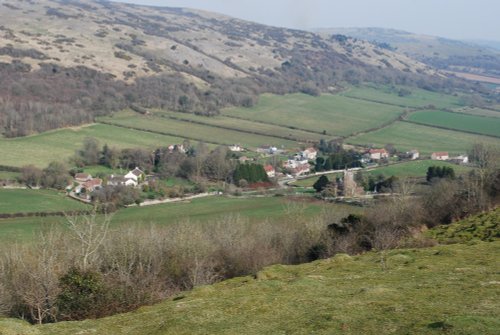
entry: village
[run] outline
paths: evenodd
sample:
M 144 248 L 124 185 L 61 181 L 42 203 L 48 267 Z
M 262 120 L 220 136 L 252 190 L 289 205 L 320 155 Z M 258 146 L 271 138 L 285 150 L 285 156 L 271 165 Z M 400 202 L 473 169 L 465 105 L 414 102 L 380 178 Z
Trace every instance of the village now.
M 266 145 L 253 150 L 234 144 L 226 148 L 231 164 L 236 165 L 254 164 L 262 167 L 267 177 L 264 184 L 258 183 L 259 187 L 276 188 L 290 188 L 296 180 L 337 173 L 341 173 L 342 177 L 337 177 L 336 183 L 332 183 L 328 193 L 329 197 L 353 197 L 362 195 L 366 193 L 356 181 L 355 174 L 359 171 L 368 170 L 380 166 L 384 166 L 422 159 L 427 159 L 450 162 L 456 164 L 468 164 L 468 155 L 451 156 L 446 152 L 434 152 L 428 157 L 422 157 L 417 149 L 402 153 L 392 152 L 385 148 L 372 148 L 361 151 L 352 151 L 353 160 L 344 166 L 327 166 L 325 158 L 329 153 L 321 152 L 318 147 L 310 146 L 295 152 L 290 152 L 271 145 Z M 158 180 L 160 176 L 139 166 L 132 169 L 123 174 L 111 174 L 104 176 L 94 177 L 90 173 L 80 172 L 74 174 L 72 182 L 65 190 L 71 198 L 88 203 L 95 201 L 94 195 L 105 188 L 120 188 L 119 192 L 126 190 L 135 190 L 140 193 L 150 191 Z M 139 201 L 136 195 L 135 204 L 147 205 L 167 201 L 182 200 L 193 196 L 222 194 L 229 191 L 215 188 L 208 192 L 202 189 L 184 192 L 175 195 L 161 194 L 157 196 L 142 197 Z M 187 148 L 182 144 L 167 146 L 168 152 L 186 156 Z M 243 183 L 237 179 L 232 182 L 244 189 L 252 190 L 252 184 Z

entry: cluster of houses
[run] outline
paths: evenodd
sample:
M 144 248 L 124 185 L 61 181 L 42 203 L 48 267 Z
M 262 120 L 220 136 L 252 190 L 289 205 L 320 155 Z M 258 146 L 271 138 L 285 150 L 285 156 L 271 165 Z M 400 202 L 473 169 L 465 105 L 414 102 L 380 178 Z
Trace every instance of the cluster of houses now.
M 298 153 L 284 163 L 284 168 L 289 171 L 291 175 L 295 176 L 299 176 L 303 174 L 309 173 L 311 169 L 311 164 L 310 166 L 309 161 L 314 161 L 317 157 L 317 151 L 314 147 L 310 147 Z
M 121 185 L 125 186 L 138 187 L 141 183 L 145 181 L 146 176 L 143 171 L 136 167 L 136 168 L 130 171 L 126 174 L 122 176 L 118 175 L 112 175 L 105 181 L 99 178 L 93 178 L 89 173 L 76 173 L 74 179 L 74 186 L 68 186 L 67 190 L 72 192 L 80 198 L 89 199 L 91 193 L 102 188 L 104 185 L 113 186 L 117 186 Z
M 459 164 L 467 164 L 469 161 L 467 155 L 462 155 L 451 157 L 448 152 L 435 152 L 431 154 L 431 160 L 448 161 Z M 378 161 L 384 159 L 388 159 L 390 156 L 389 152 L 385 149 L 375 149 L 369 149 L 365 154 L 362 161 L 364 163 L 371 161 Z M 420 154 L 418 150 L 414 149 L 403 154 L 404 158 L 412 160 L 420 159 Z
M 435 152 L 431 154 L 431 160 L 447 161 L 459 164 L 467 164 L 469 163 L 469 159 L 467 155 L 462 155 L 451 157 L 450 156 L 448 152 Z

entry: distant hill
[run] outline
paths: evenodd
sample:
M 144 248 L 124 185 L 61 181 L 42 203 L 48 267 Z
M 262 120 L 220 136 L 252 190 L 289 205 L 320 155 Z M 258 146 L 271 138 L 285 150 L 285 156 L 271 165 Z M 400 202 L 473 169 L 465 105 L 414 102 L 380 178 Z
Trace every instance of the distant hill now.
M 54 128 L 91 122 L 95 116 L 129 106 L 156 107 L 205 114 L 215 114 L 223 107 L 232 105 L 252 106 L 261 92 L 278 93 L 302 92 L 315 95 L 322 91 L 335 91 L 347 83 L 357 83 L 365 81 L 417 85 L 437 90 L 449 85 L 438 72 L 431 67 L 413 59 L 367 42 L 339 36 L 322 37 L 315 33 L 267 26 L 208 12 L 175 8 L 150 7 L 103 1 L 81 0 L 5 0 L 0 3 L 0 132 L 7 136 L 21 136 Z
M 437 68 L 446 70 L 492 76 L 500 77 L 500 50 L 494 48 L 495 44 L 491 42 L 472 42 L 460 41 L 444 38 L 426 35 L 415 34 L 400 30 L 380 28 L 328 28 L 324 29 L 317 29 L 314 31 L 327 36 L 333 34 L 340 34 L 368 41 L 401 53 L 405 55 Z M 499 42 L 496 46 L 498 48 L 500 44 Z

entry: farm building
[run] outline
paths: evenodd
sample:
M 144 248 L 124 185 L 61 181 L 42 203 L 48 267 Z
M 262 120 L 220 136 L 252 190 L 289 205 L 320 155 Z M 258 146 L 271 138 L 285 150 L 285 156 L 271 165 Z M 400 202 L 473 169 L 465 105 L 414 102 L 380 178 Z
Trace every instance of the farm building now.
M 81 183 L 83 183 L 92 180 L 92 176 L 90 174 L 84 173 L 77 173 L 74 178 L 76 182 Z
M 434 152 L 433 154 L 432 152 L 431 159 L 434 160 L 443 160 L 441 161 L 447 160 L 449 159 L 449 155 L 448 152 Z
M 311 147 L 310 147 L 301 152 L 300 155 L 301 155 L 303 159 L 308 160 L 315 160 L 317 156 L 317 151 L 315 148 Z
M 389 157 L 389 153 L 384 149 L 370 149 L 368 152 L 369 158 L 374 160 L 378 160 Z
M 230 147 L 229 145 L 229 150 L 233 152 L 239 152 L 243 151 L 243 148 L 239 145 L 231 145 Z
M 412 160 L 415 160 L 419 158 L 419 151 L 415 150 L 410 150 L 412 151 L 407 152 L 408 157 Z

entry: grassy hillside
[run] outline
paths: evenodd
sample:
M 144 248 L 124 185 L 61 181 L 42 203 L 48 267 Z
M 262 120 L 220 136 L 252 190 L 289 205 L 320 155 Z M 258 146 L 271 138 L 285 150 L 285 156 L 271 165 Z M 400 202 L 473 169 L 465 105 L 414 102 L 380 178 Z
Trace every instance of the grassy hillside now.
M 223 144 L 228 145 L 238 143 L 243 146 L 255 148 L 264 145 L 271 145 L 282 146 L 290 148 L 295 148 L 298 144 L 292 141 L 268 136 L 246 133 L 235 130 L 221 129 L 214 126 L 152 116 L 142 116 L 136 113 L 130 112 L 115 113 L 112 117 L 101 118 L 100 121 L 122 126 L 162 133 L 175 136 L 183 137 L 194 140 L 201 140 L 210 143 Z
M 500 326 L 498 315 L 500 297 L 498 287 L 499 276 L 497 269 L 500 252 L 500 242 L 482 242 L 472 245 L 460 245 L 442 246 L 426 249 L 410 249 L 394 250 L 387 253 L 387 269 L 383 271 L 380 264 L 381 254 L 373 253 L 352 257 L 340 255 L 330 259 L 297 266 L 273 266 L 260 271 L 256 277 L 235 278 L 215 285 L 201 287 L 154 306 L 142 308 L 135 312 L 102 319 L 79 322 L 66 322 L 35 327 L 12 320 L 0 320 L 0 331 L 9 334 L 125 334 L 129 335 L 140 334 L 158 335 L 165 334 L 397 334 L 496 334 Z
M 408 117 L 408 120 L 417 123 L 441 127 L 486 135 L 500 137 L 500 118 L 495 118 L 446 112 L 435 110 L 426 110 L 413 113 Z
M 359 87 L 352 87 L 341 94 L 348 97 L 370 100 L 384 103 L 410 107 L 424 107 L 432 104 L 438 108 L 452 108 L 463 105 L 462 104 L 459 96 L 449 95 L 419 89 L 402 87 L 393 87 L 381 86 L 377 87 L 369 86 L 363 86 Z M 401 96 L 398 94 L 401 89 L 408 90 L 411 94 Z
M 77 149 L 81 148 L 84 138 L 90 136 L 98 139 L 102 145 L 106 143 L 111 147 L 124 148 L 132 148 L 139 147 L 152 148 L 157 146 L 182 143 L 183 139 L 180 137 L 168 136 L 106 125 L 100 124 L 85 127 L 52 131 L 33 136 L 11 139 L 0 138 L 0 152 L 2 152 L 0 159 L 0 165 L 19 166 L 33 164 L 39 167 L 45 167 L 50 162 L 55 160 L 60 161 L 64 161 L 75 153 Z
M 456 112 L 468 114 L 481 116 L 492 117 L 500 118 L 500 111 L 495 110 L 491 109 L 486 109 L 470 107 L 462 107 L 464 108 L 459 108 L 455 110 Z
M 286 138 L 302 142 L 311 141 L 318 141 L 329 137 L 322 134 L 294 129 L 263 122 L 258 122 L 235 118 L 224 116 L 218 116 L 208 117 L 192 114 L 182 113 L 167 111 L 155 111 L 154 115 L 159 115 L 164 117 L 182 120 L 219 127 L 222 129 L 235 130 L 252 133 L 266 135 L 266 136 Z
M 415 149 L 419 150 L 421 154 L 429 154 L 436 151 L 447 151 L 451 154 L 459 154 L 464 153 L 471 147 L 473 143 L 482 142 L 500 147 L 500 140 L 495 138 L 478 135 L 463 133 L 456 131 L 442 129 L 404 122 L 397 122 L 390 126 L 373 132 L 359 135 L 348 139 L 347 142 L 351 144 L 366 145 L 373 145 L 377 147 L 382 147 L 389 143 L 394 144 L 397 149 L 401 151 L 405 151 Z
M 257 106 L 250 108 L 232 108 L 224 110 L 223 115 L 274 124 L 317 132 L 324 132 L 329 135 L 339 136 L 352 134 L 352 133 L 377 127 L 395 119 L 404 112 L 404 108 L 377 103 L 353 99 L 337 95 L 331 95 L 325 94 L 319 97 L 313 97 L 302 94 L 293 94 L 284 96 L 268 95 L 262 95 Z
M 433 229 L 428 232 L 431 237 L 437 240 L 441 243 L 461 243 L 480 240 L 485 241 L 492 241 L 500 238 L 500 208 L 493 211 L 468 218 L 462 221 L 447 225 L 440 226 Z

